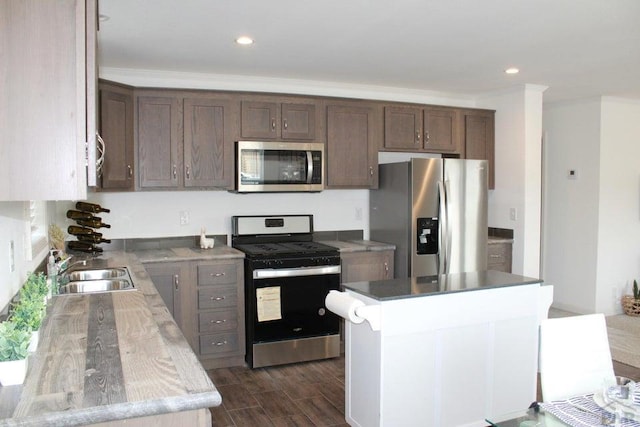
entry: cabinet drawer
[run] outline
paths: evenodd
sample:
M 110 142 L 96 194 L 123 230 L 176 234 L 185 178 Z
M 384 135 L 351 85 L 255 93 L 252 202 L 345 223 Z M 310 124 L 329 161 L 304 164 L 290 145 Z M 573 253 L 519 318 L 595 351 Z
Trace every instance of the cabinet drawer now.
M 508 243 L 501 244 L 488 244 L 488 269 L 491 270 L 508 272 L 510 273 L 512 269 L 512 261 L 511 256 L 512 245 Z
M 236 285 L 230 285 L 228 286 L 223 286 L 201 287 L 198 290 L 198 308 L 202 309 L 214 308 L 237 307 L 237 289 Z
M 199 321 L 199 333 L 214 333 L 226 331 L 233 331 L 238 327 L 237 316 L 237 311 L 235 308 L 228 310 L 220 310 L 204 312 L 200 312 L 198 315 Z
M 211 354 L 215 354 L 233 352 L 238 350 L 238 335 L 235 333 L 222 333 L 224 334 L 204 335 L 200 336 L 200 354 L 204 355 Z
M 237 281 L 236 264 L 221 264 L 219 265 L 200 265 L 197 267 L 198 285 L 235 284 Z

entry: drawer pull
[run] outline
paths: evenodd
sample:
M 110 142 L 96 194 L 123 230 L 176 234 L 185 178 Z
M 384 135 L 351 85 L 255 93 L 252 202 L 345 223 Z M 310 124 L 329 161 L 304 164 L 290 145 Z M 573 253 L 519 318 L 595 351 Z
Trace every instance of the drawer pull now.
M 212 297 L 214 296 L 210 297 L 210 300 L 217 301 L 221 301 L 225 299 L 225 296 L 219 297 Z
M 213 345 L 218 346 L 222 346 L 227 344 L 227 341 L 225 340 L 223 341 L 216 342 L 210 343 Z
M 217 324 L 227 323 L 225 322 L 228 320 L 224 319 L 222 320 L 211 320 L 210 323 Z
M 491 258 L 502 258 L 502 256 L 500 255 L 491 254 L 490 257 Z
M 225 276 L 225 273 L 223 272 L 221 273 L 210 273 L 210 276 L 215 277 L 220 277 Z

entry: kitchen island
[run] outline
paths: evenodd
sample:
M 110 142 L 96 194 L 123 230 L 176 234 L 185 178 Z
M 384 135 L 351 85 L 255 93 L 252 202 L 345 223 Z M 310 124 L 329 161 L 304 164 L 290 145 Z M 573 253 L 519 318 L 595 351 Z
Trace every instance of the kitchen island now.
M 121 425 L 170 426 L 180 425 L 211 426 L 211 418 L 208 407 L 221 405 L 221 397 L 176 324 L 141 263 L 133 253 L 110 252 L 88 263 L 87 267 L 128 267 L 136 290 L 95 294 L 54 296 L 49 303 L 48 312 L 40 332 L 40 341 L 37 351 L 29 356 L 27 378 L 22 386 L 0 387 L 0 426 L 90 425 L 111 426 Z
M 494 271 L 478 272 L 380 281 L 347 283 L 343 285 L 348 296 L 361 302 L 367 307 L 362 312 L 368 320 L 357 324 L 346 320 L 346 388 L 346 421 L 353 426 L 485 426 L 485 418 L 498 414 L 517 412 L 536 399 L 538 347 L 538 325 L 546 316 L 552 300 L 553 286 L 543 286 L 541 280 Z

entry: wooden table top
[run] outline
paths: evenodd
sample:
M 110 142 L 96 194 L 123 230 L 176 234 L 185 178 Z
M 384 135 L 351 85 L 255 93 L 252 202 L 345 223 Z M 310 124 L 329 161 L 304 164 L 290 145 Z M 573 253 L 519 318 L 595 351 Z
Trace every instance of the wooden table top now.
M 83 295 L 66 295 L 53 297 L 49 303 L 48 312 L 40 332 L 40 341 L 37 351 L 29 356 L 27 378 L 22 386 L 0 387 L 0 426 L 83 425 L 135 417 L 198 409 L 221 405 L 221 397 L 182 334 L 135 254 L 110 251 L 92 263 L 97 267 L 128 267 L 137 290 Z

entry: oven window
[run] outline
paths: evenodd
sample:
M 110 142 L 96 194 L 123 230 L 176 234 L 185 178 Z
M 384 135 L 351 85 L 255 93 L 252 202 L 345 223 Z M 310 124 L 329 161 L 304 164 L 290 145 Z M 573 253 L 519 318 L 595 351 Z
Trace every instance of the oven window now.
M 240 174 L 241 184 L 245 185 L 284 184 L 298 184 L 307 182 L 307 152 L 302 150 L 275 150 L 253 149 L 242 149 L 240 152 L 241 157 L 240 162 L 241 170 Z
M 254 280 L 254 286 L 248 296 L 248 308 L 251 314 L 253 330 L 253 342 L 260 342 L 334 334 L 339 333 L 339 317 L 326 309 L 324 301 L 330 290 L 337 290 L 339 286 L 339 275 L 327 275 L 266 279 Z

